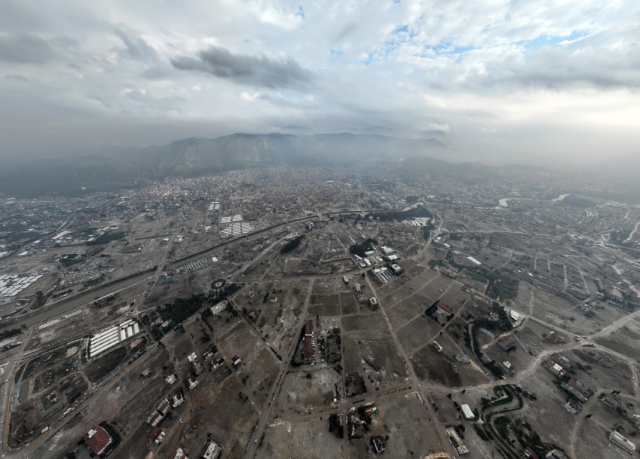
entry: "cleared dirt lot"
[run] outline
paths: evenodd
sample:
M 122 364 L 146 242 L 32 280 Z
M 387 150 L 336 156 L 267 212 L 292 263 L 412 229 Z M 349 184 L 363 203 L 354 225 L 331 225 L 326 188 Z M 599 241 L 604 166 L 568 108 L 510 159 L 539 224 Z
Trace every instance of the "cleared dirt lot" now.
M 437 322 L 423 315 L 422 315 L 415 318 L 415 319 L 396 331 L 400 343 L 407 353 L 411 353 L 420 347 L 424 345 L 438 333 L 442 328 Z
M 422 348 L 414 354 L 411 360 L 415 370 L 416 374 L 421 380 L 445 386 L 456 387 L 462 385 L 462 380 L 459 374 L 454 369 L 455 361 L 436 351 L 433 346 L 429 345 Z
M 449 278 L 438 274 L 436 278 L 422 289 L 421 292 L 430 298 L 440 298 L 445 292 L 455 281 Z
M 337 438 L 328 431 L 328 418 L 321 419 L 317 418 L 307 421 L 295 422 L 276 419 L 267 426 L 262 444 L 259 448 L 256 457 L 260 459 L 298 458 L 321 459 L 342 457 L 343 440 Z
M 386 389 L 392 385 L 406 383 L 408 377 L 403 360 L 401 358 L 395 345 L 390 336 L 386 338 L 379 337 L 374 340 L 360 340 L 359 345 L 362 358 L 362 368 L 370 384 L 374 390 Z
M 626 451 L 612 443 L 608 437 L 610 429 L 596 422 L 591 422 L 587 421 L 582 423 L 578 432 L 579 441 L 576 446 L 576 451 L 577 457 L 582 457 L 588 459 L 599 459 L 605 457 L 608 459 L 627 459 L 631 456 Z
M 640 349 L 637 344 L 640 339 L 640 322 L 633 320 L 628 322 L 621 328 L 611 333 L 608 337 L 596 339 L 596 342 L 614 351 L 625 355 L 639 362 L 640 362 Z
M 370 435 L 389 435 L 386 449 L 384 453 L 385 457 L 403 459 L 413 457 L 419 458 L 434 452 L 443 451 L 443 447 L 438 438 L 434 422 L 428 415 L 415 393 L 389 398 L 378 404 L 379 416 L 373 418 Z M 374 456 L 368 435 L 364 438 L 350 441 L 350 453 L 352 458 L 357 458 Z
M 387 326 L 381 314 L 373 312 L 365 314 L 359 314 L 341 318 L 342 327 L 345 333 L 356 331 L 383 331 L 387 330 Z
M 233 458 L 240 457 L 247 445 L 250 428 L 258 419 L 258 415 L 250 401 L 241 399 L 238 394 L 245 389 L 236 378 L 227 378 L 222 387 L 215 385 L 211 382 L 204 381 L 192 391 L 187 393 L 189 405 L 183 404 L 181 413 L 182 423 L 175 417 L 168 425 L 167 437 L 157 452 L 157 457 L 168 457 L 178 443 L 191 452 L 200 451 L 207 441 L 207 434 L 210 433 L 212 437 L 223 445 L 223 458 Z M 197 426 L 193 430 L 186 426 Z
M 354 314 L 358 312 L 358 304 L 353 294 L 349 292 L 350 293 L 340 293 L 341 312 L 343 315 Z
M 293 410 L 305 410 L 311 408 L 327 406 L 332 403 L 336 393 L 336 384 L 341 394 L 342 392 L 342 377 L 332 368 L 325 368 L 315 369 L 311 368 L 304 371 L 297 371 L 286 375 L 284 383 L 278 399 L 278 412 L 282 413 Z
M 280 363 L 273 353 L 246 323 L 240 321 L 227 333 L 220 336 L 218 340 L 223 354 L 229 363 L 236 354 L 243 362 L 238 369 L 238 377 L 244 382 L 245 390 L 250 391 L 256 401 L 261 406 L 267 402 L 266 398 L 269 390 L 277 375 Z
M 588 353 L 589 349 L 585 348 L 571 352 L 565 353 L 570 359 L 580 365 L 581 368 L 576 371 L 578 379 L 594 389 L 609 390 L 620 390 L 627 394 L 634 395 L 636 391 L 633 379 L 633 374 L 627 363 L 613 356 L 609 355 L 614 365 L 610 369 L 599 364 L 590 357 Z M 602 355 L 607 355 L 603 352 L 598 353 Z
M 420 292 L 418 292 L 390 308 L 385 307 L 385 311 L 393 327 L 398 328 L 402 326 L 412 319 L 423 313 L 433 304 L 433 300 Z

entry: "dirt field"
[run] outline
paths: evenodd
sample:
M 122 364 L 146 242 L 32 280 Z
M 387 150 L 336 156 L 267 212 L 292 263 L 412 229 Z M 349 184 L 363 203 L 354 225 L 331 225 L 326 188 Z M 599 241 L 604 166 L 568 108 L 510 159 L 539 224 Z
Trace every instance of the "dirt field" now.
M 625 355 L 639 362 L 640 362 L 640 348 L 638 348 L 637 344 L 640 337 L 640 323 L 636 320 L 628 321 L 625 326 L 617 330 L 607 337 L 596 339 L 596 342 L 614 351 Z
M 420 347 L 423 346 L 437 334 L 442 328 L 438 323 L 424 315 L 422 315 L 415 318 L 415 319 L 396 331 L 398 337 L 403 348 L 410 354 Z
M 383 331 L 387 330 L 387 326 L 383 318 L 379 313 L 372 312 L 370 313 L 353 315 L 341 318 L 342 327 L 345 333 L 356 331 Z
M 303 411 L 310 408 L 322 407 L 330 405 L 336 395 L 336 384 L 340 393 L 343 394 L 342 383 L 342 376 L 331 368 L 321 368 L 317 369 L 311 368 L 309 370 L 293 372 L 287 375 L 278 400 L 278 412 L 283 413 L 289 411 L 296 410 Z
M 434 301 L 420 292 L 418 292 L 390 308 L 385 305 L 385 310 L 393 327 L 396 328 L 400 328 L 409 321 L 421 314 L 432 305 Z
M 415 370 L 416 374 L 421 380 L 445 386 L 454 387 L 460 386 L 462 383 L 461 375 L 453 368 L 458 364 L 454 359 L 450 358 L 442 353 L 438 353 L 433 346 L 429 345 L 422 348 L 414 354 L 411 360 Z
M 443 446 L 438 439 L 434 422 L 430 418 L 418 399 L 416 394 L 412 393 L 407 395 L 389 398 L 377 405 L 379 412 L 379 417 L 374 417 L 370 435 L 389 435 L 387 447 L 383 454 L 387 457 L 402 459 L 413 457 L 419 458 L 431 453 L 443 450 Z M 364 438 L 350 441 L 350 454 L 354 458 L 374 456 L 368 435 Z
M 339 439 L 329 432 L 327 418 L 321 419 L 317 418 L 309 421 L 293 422 L 276 419 L 268 425 L 262 444 L 258 450 L 257 459 L 296 458 L 321 459 L 342 457 L 343 440 Z

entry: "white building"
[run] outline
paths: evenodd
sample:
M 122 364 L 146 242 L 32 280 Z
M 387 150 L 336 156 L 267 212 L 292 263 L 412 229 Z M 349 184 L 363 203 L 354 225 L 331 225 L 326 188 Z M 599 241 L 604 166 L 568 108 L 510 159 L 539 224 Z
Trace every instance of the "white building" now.
M 205 452 L 203 456 L 206 459 L 217 459 L 219 456 L 221 451 L 221 447 L 217 444 L 214 442 L 210 442 L 212 443 L 209 443 Z
M 631 442 L 615 430 L 610 433 L 610 440 L 619 446 L 632 453 L 636 451 L 636 445 Z
M 475 414 L 473 412 L 468 404 L 462 404 L 461 407 L 463 414 L 464 415 L 466 420 L 475 420 L 476 418 Z

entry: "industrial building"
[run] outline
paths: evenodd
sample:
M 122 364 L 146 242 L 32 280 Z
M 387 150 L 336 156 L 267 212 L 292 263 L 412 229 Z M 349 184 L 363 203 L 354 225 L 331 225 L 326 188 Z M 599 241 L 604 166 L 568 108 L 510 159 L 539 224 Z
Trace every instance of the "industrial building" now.
M 10 275 L 0 275 L 0 297 L 14 297 L 41 278 L 42 274 L 32 274 L 28 276 Z
M 482 264 L 481 262 L 474 258 L 470 256 L 466 258 L 476 265 L 478 265 L 478 266 Z
M 215 316 L 221 313 L 226 310 L 228 305 L 228 301 L 227 300 L 223 300 L 210 308 L 211 312 Z
M 314 360 L 313 323 L 311 320 L 305 321 L 304 330 L 302 357 L 304 362 L 310 362 Z
M 572 395 L 582 402 L 586 403 L 588 399 L 593 395 L 593 391 L 585 385 L 574 379 L 570 379 L 563 387 L 564 390 Z
M 139 324 L 133 320 L 130 319 L 117 326 L 114 326 L 104 330 L 96 334 L 90 338 L 88 356 L 90 358 L 94 358 L 99 355 L 125 341 L 140 333 Z
M 381 249 L 384 254 L 384 255 L 389 256 L 393 254 L 394 254 L 395 251 L 391 248 L 390 247 L 382 246 Z
M 471 453 L 466 446 L 463 441 L 454 427 L 446 427 L 445 432 L 456 451 L 460 456 Z
M 387 268 L 374 268 L 373 273 L 379 281 L 383 284 L 385 284 L 394 278 L 394 274 Z
M 468 404 L 461 404 L 461 409 L 466 420 L 475 420 L 476 418 L 475 414 L 473 412 Z

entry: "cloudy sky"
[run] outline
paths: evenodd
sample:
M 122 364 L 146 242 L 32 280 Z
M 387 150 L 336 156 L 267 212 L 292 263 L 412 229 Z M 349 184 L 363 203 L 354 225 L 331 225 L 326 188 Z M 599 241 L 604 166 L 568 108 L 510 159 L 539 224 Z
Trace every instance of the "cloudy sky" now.
M 640 3 L 636 0 L 424 0 L 310 2 L 149 0 L 123 1 L 3 1 L 0 23 L 0 155 L 7 156 L 126 145 L 162 144 L 190 136 L 211 137 L 238 132 L 281 132 L 296 133 L 331 132 L 377 133 L 405 137 L 440 137 L 454 156 L 503 161 L 601 159 L 640 154 Z

